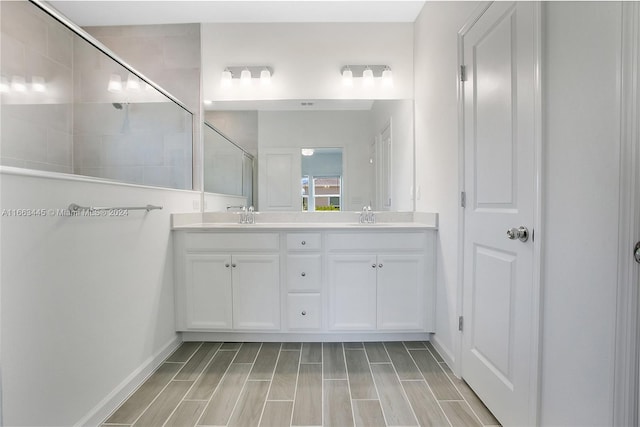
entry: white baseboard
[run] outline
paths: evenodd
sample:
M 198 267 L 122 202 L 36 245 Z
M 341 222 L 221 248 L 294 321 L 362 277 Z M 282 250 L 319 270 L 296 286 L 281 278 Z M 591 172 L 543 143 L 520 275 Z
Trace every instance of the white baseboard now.
M 442 344 L 435 333 L 431 339 L 431 343 L 452 371 L 456 372 L 456 367 L 454 366 L 455 362 L 455 359 L 452 354 L 451 351 L 442 345 Z
M 302 333 L 274 333 L 242 332 L 182 332 L 183 341 L 236 341 L 240 342 L 247 341 L 270 342 L 335 342 L 390 341 L 429 341 L 432 333 L 381 333 L 377 332 L 373 333 L 362 332 Z
M 98 426 L 130 396 L 160 365 L 182 342 L 182 338 L 179 333 L 176 337 L 163 346 L 158 352 L 147 359 L 100 402 L 75 424 L 76 427 L 83 426 Z

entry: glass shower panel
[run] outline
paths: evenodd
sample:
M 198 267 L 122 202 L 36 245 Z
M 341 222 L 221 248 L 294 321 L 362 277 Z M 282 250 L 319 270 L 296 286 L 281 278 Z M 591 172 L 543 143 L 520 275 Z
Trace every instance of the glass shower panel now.
M 82 175 L 123 182 L 181 189 L 192 189 L 192 137 L 193 117 L 191 113 L 65 25 L 32 3 L 21 2 L 0 2 L 1 13 L 0 30 L 1 34 L 0 91 L 2 107 L 1 114 L 0 165 Z
M 243 187 L 243 168 L 245 155 L 241 149 L 231 142 L 208 124 L 205 123 L 204 130 L 204 191 L 206 192 L 241 196 L 244 194 Z

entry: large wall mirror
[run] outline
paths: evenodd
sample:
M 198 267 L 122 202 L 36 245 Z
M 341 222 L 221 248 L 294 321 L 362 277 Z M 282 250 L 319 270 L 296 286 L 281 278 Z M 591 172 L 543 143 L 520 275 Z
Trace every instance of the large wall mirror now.
M 375 210 L 414 211 L 413 183 L 414 170 L 413 100 L 281 100 L 276 101 L 218 101 L 207 107 L 205 117 L 208 123 L 248 153 L 255 155 L 253 172 L 255 177 L 252 202 L 259 211 L 342 210 L 357 211 L 370 204 Z M 239 194 L 241 165 L 235 160 L 226 160 L 231 154 L 219 149 L 220 159 L 209 159 L 205 142 L 205 192 L 214 188 Z M 214 164 L 218 164 L 217 173 L 207 170 Z

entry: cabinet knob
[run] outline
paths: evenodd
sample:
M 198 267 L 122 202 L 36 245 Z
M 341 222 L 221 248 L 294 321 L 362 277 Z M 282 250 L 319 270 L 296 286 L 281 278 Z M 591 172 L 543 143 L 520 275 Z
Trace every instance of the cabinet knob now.
M 303 245 L 306 245 L 306 241 L 302 240 L 304 241 L 301 241 L 302 246 Z
M 231 265 L 233 268 L 236 268 L 236 264 L 235 263 Z
M 228 263 L 226 263 L 225 266 L 227 268 L 231 265 Z
M 305 271 L 304 273 L 303 271 L 301 274 L 302 277 L 305 277 L 306 275 Z
M 382 262 L 381 264 L 378 264 L 379 269 L 380 268 L 384 267 L 383 266 Z
M 307 312 L 303 310 L 301 313 L 302 316 L 306 316 Z
M 375 263 L 371 265 L 372 268 L 376 268 L 376 264 Z

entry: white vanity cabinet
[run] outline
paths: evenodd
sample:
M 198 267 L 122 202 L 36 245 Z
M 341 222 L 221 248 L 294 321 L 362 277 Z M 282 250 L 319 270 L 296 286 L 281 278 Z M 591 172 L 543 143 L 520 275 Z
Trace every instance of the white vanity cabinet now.
M 279 235 L 275 233 L 233 233 L 179 232 L 174 234 L 175 250 L 175 291 L 176 299 L 177 331 L 240 330 L 278 330 L 280 326 L 280 272 Z
M 329 329 L 339 331 L 361 330 L 366 331 L 432 331 L 434 266 L 433 260 L 434 240 L 430 235 L 424 232 L 400 233 L 375 233 L 337 233 L 328 235 L 329 265 Z

